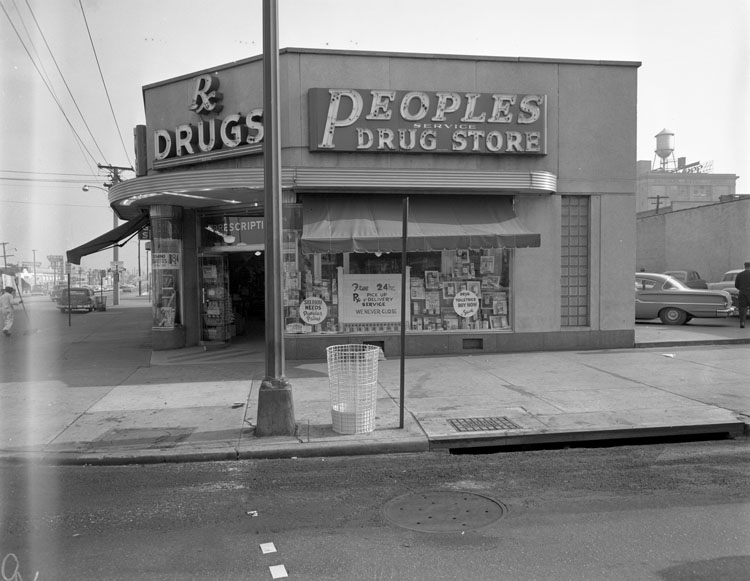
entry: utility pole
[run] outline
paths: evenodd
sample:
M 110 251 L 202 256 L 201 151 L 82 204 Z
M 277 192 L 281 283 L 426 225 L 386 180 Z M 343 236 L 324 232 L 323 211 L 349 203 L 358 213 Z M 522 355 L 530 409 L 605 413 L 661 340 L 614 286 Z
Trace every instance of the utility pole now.
M 4 268 L 7 268 L 7 258 L 9 257 L 16 256 L 11 254 L 10 255 L 6 253 L 6 246 L 10 244 L 9 242 L 1 242 L 0 245 L 2 245 L 3 249 L 3 254 Z
M 263 0 L 263 112 L 265 131 L 263 153 L 264 161 L 265 221 L 265 324 L 266 354 L 265 376 L 259 388 L 256 436 L 293 435 L 296 427 L 295 423 L 291 384 L 284 374 L 283 300 L 281 245 L 282 226 L 280 120 L 278 62 L 278 9 L 276 0 Z
M 122 181 L 120 177 L 120 172 L 125 171 L 134 171 L 132 167 L 127 167 L 107 165 L 97 164 L 98 168 L 108 171 L 110 175 L 110 182 L 103 184 L 108 190 L 114 185 Z M 119 305 L 119 267 L 117 263 L 119 262 L 119 247 L 116 243 L 113 247 L 113 261 L 114 265 L 113 284 L 113 305 Z M 113 211 L 113 228 L 118 228 L 118 215 Z
M 656 200 L 656 211 L 657 215 L 659 213 L 660 205 L 660 201 L 663 199 L 669 199 L 669 197 L 667 196 L 655 195 L 657 196 L 648 197 L 648 199 L 652 200 Z
M 136 238 L 138 251 L 137 255 L 138 265 L 138 297 L 140 297 L 142 292 L 141 285 L 141 243 L 140 235 Z

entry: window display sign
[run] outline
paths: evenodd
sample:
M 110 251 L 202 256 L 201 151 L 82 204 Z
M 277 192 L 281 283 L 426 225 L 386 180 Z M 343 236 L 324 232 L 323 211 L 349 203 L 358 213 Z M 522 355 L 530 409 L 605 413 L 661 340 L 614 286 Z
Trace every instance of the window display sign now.
M 169 269 L 180 269 L 180 253 L 174 253 L 154 252 L 152 255 L 152 266 L 154 270 Z
M 308 297 L 301 302 L 299 308 L 299 317 L 308 325 L 319 325 L 326 319 L 328 311 L 325 301 L 319 297 Z
M 342 323 L 396 323 L 401 321 L 401 274 L 341 274 L 342 280 L 339 290 L 341 296 L 340 317 Z
M 474 292 L 467 290 L 462 290 L 457 292 L 453 300 L 453 308 L 458 315 L 464 318 L 473 317 L 478 312 L 480 304 L 479 297 Z

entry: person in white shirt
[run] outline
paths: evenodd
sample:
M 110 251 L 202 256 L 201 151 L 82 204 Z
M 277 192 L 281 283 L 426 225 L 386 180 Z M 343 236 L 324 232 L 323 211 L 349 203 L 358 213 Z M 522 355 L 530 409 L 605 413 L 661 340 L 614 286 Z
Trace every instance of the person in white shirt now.
M 11 330 L 14 320 L 14 304 L 13 300 L 14 292 L 14 288 L 9 286 L 4 289 L 3 293 L 0 297 L 0 314 L 3 325 L 3 331 L 4 335 L 9 336 L 11 335 Z

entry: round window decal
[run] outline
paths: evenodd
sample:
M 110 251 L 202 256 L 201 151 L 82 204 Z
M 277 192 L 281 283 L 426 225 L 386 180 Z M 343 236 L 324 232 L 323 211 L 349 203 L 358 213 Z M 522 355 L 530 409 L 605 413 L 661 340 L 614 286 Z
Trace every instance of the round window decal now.
M 320 297 L 308 297 L 301 302 L 299 309 L 300 317 L 306 325 L 319 325 L 327 318 L 327 305 Z
M 474 316 L 479 311 L 479 297 L 474 292 L 467 290 L 462 290 L 457 292 L 453 300 L 453 307 L 455 312 L 460 316 L 466 318 Z

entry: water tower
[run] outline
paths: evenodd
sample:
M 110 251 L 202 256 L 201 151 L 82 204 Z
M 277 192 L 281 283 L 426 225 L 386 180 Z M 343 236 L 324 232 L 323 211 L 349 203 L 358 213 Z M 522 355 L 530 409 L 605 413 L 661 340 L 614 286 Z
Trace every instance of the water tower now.
M 674 171 L 676 168 L 676 164 L 674 156 L 674 133 L 665 128 L 655 136 L 657 141 L 655 153 L 660 159 L 660 164 L 658 169 L 662 171 Z M 656 169 L 656 157 L 654 157 L 653 169 Z

